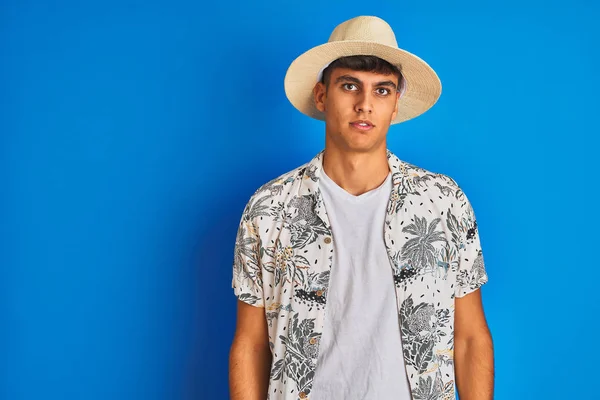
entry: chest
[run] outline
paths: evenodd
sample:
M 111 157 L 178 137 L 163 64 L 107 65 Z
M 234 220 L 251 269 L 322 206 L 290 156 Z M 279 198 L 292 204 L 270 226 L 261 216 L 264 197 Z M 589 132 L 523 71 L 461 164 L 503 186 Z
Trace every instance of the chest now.
M 458 259 L 457 243 L 451 227 L 453 220 L 452 206 L 433 202 L 422 196 L 417 197 L 408 195 L 394 203 L 394 196 L 368 219 L 356 218 L 338 209 L 327 209 L 326 203 L 316 197 L 298 197 L 290 202 L 289 212 L 270 231 L 263 234 L 261 240 L 264 245 L 262 263 L 267 273 L 264 277 L 264 287 L 267 303 L 286 304 L 307 318 L 321 319 L 327 302 L 328 291 L 331 284 L 332 268 L 340 262 L 351 262 L 368 264 L 374 262 L 382 263 L 378 268 L 389 268 L 389 278 L 393 281 L 397 299 L 397 307 L 400 314 L 402 304 L 408 296 L 442 304 L 450 302 Z M 361 290 L 361 282 L 359 278 L 352 286 L 357 290 Z

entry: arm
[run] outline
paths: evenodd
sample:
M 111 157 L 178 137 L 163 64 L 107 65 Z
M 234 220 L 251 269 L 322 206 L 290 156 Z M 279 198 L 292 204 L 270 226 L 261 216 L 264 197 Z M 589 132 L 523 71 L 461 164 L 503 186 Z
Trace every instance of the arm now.
M 229 368 L 229 376 L 230 396 L 231 400 L 266 400 L 268 387 L 272 356 L 269 346 L 269 340 L 264 307 L 256 307 L 238 300 L 236 330 L 230 351 Z
M 457 389 L 461 400 L 493 400 L 494 372 L 494 362 L 492 338 L 487 325 L 483 309 L 480 289 L 460 298 L 455 297 L 455 343 L 454 358 Z

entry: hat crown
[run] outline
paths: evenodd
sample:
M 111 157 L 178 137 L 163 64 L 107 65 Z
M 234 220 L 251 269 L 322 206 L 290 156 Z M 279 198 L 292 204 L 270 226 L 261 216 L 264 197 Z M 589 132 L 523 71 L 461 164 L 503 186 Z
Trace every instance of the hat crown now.
M 327 43 L 320 44 L 299 55 L 290 65 L 285 75 L 284 84 L 286 95 L 294 107 L 306 115 L 319 120 L 326 120 L 326 113 L 319 110 L 315 104 L 314 91 L 315 86 L 321 79 L 323 70 L 336 60 L 344 57 L 361 56 L 374 56 L 401 68 L 402 76 L 401 96 L 398 100 L 398 111 L 394 119 L 390 124 L 400 123 L 416 117 L 430 109 L 437 101 L 441 93 L 441 83 L 435 71 L 422 59 L 404 49 L 398 47 L 395 34 L 389 24 L 379 17 L 371 16 L 359 16 L 343 22 L 334 28 Z
M 329 38 L 329 42 L 348 41 L 361 41 L 374 42 L 394 47 L 398 47 L 395 35 L 390 25 L 382 19 L 374 16 L 359 16 L 346 21 L 338 25 L 334 30 Z

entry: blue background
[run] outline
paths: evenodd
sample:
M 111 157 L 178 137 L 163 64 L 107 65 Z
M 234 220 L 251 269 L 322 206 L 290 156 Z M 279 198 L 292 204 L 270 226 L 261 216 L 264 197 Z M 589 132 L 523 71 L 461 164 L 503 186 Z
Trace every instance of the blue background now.
M 188 0 L 67 2 L 11 1 L 0 2 L 0 211 L 0 398 L 9 400 L 40 399 L 227 399 L 228 352 L 234 330 L 236 301 L 231 288 L 233 246 L 238 222 L 247 199 L 259 185 L 310 160 L 324 146 L 324 125 L 300 114 L 286 100 L 282 81 L 289 62 L 309 48 L 325 41 L 336 24 L 357 15 L 378 15 L 394 26 L 400 46 L 421 56 L 437 71 L 444 85 L 439 103 L 424 116 L 390 128 L 388 145 L 400 158 L 456 179 L 470 198 L 477 215 L 490 281 L 483 289 L 485 306 L 496 347 L 497 399 L 597 399 L 595 352 L 599 326 L 597 222 L 597 157 L 599 69 L 599 4 L 592 1 L 509 1 L 486 4 L 478 1 L 272 1 L 200 3 Z

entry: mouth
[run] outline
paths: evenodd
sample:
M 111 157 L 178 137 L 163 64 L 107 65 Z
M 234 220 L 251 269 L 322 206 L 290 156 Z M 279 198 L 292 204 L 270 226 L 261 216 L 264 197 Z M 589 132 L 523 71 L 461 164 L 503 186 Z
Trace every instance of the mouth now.
M 358 120 L 350 123 L 351 126 L 359 130 L 363 131 L 367 131 L 373 128 L 374 126 L 370 121 L 366 120 Z

